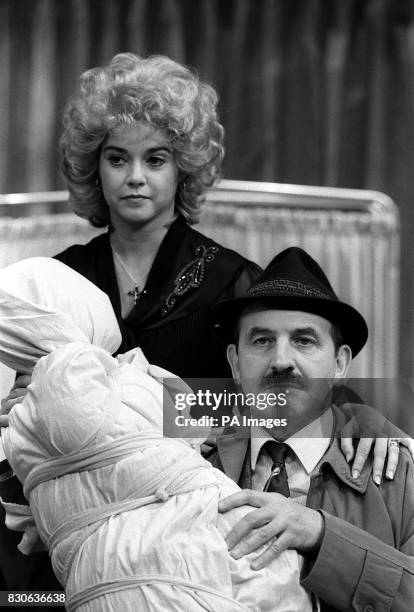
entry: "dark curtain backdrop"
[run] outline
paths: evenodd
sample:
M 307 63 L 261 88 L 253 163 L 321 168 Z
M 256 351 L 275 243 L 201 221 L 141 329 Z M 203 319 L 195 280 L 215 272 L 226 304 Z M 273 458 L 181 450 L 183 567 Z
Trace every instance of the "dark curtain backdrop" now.
M 221 115 L 227 134 L 227 152 L 224 174 L 227 178 L 376 189 L 388 193 L 398 204 L 402 217 L 401 375 L 414 377 L 414 317 L 412 313 L 414 286 L 414 255 L 411 237 L 414 231 L 414 29 L 414 0 L 0 0 L 0 191 L 5 192 L 37 191 L 62 188 L 57 150 L 63 103 L 72 91 L 80 71 L 109 60 L 114 53 L 127 50 L 141 54 L 163 53 L 193 66 L 219 91 Z

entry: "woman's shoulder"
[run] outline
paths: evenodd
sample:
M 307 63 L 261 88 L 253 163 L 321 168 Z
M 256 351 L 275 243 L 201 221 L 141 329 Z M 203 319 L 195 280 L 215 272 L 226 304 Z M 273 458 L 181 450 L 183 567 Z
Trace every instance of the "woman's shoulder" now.
M 95 260 L 101 260 L 105 252 L 109 253 L 110 247 L 107 232 L 100 234 L 85 244 L 74 244 L 63 251 L 55 255 L 54 258 L 74 269 L 80 273 L 85 274 L 88 268 L 94 265 Z
M 222 245 L 210 237 L 191 227 L 188 227 L 188 238 L 193 244 L 193 248 L 198 251 L 201 256 L 207 257 L 212 256 L 216 263 L 216 268 L 237 271 L 241 274 L 245 272 L 250 277 L 252 281 L 259 275 L 262 270 L 258 264 L 248 259 L 237 251 Z
M 70 260 L 75 259 L 78 257 L 83 257 L 87 254 L 99 250 L 106 248 L 109 243 L 108 242 L 107 233 L 105 232 L 95 237 L 85 244 L 76 244 L 72 245 L 64 250 L 55 255 L 54 258 L 65 263 Z

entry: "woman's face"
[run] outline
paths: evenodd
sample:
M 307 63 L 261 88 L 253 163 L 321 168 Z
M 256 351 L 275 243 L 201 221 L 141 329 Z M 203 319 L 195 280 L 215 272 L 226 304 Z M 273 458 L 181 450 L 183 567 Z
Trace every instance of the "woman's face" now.
M 104 197 L 109 207 L 112 226 L 116 229 L 131 229 L 143 227 L 156 229 L 169 223 L 173 219 L 175 198 L 178 180 L 178 169 L 175 162 L 172 148 L 166 133 L 162 130 L 154 128 L 144 121 L 135 124 L 123 126 L 107 136 L 102 145 L 99 162 L 99 171 Z

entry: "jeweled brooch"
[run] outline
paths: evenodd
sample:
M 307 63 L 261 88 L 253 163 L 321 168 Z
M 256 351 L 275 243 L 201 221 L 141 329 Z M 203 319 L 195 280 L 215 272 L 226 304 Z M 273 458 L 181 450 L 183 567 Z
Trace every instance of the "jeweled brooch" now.
M 215 246 L 206 248 L 203 244 L 196 249 L 195 253 L 196 257 L 184 266 L 177 276 L 174 281 L 174 287 L 172 291 L 166 298 L 164 307 L 162 308 L 161 313 L 164 316 L 169 313 L 176 303 L 178 297 L 182 296 L 192 289 L 197 288 L 201 285 L 205 275 L 206 263 L 212 262 L 219 249 Z

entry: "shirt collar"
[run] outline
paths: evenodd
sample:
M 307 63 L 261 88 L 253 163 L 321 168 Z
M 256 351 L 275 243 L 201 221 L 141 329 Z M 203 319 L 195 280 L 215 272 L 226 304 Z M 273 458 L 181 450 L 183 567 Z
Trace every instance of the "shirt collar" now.
M 311 474 L 330 446 L 330 438 L 333 427 L 333 415 L 330 409 L 324 412 L 321 416 L 310 423 L 300 430 L 293 436 L 284 441 L 294 452 L 307 474 Z M 252 470 L 255 470 L 256 464 L 261 450 L 266 441 L 274 439 L 268 431 L 262 428 L 252 426 L 251 431 L 251 464 Z M 329 431 L 329 438 L 325 433 Z

